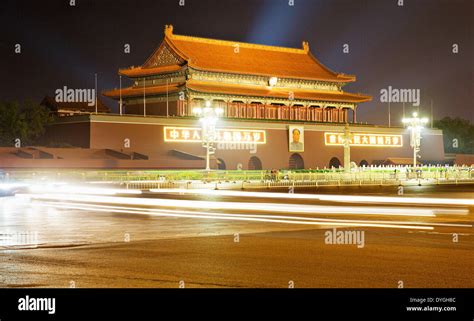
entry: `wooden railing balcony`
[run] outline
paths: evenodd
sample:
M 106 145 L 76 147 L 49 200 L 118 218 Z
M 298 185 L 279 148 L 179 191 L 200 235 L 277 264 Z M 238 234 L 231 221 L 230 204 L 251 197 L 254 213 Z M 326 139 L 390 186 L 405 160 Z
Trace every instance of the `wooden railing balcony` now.
M 227 103 L 222 101 L 215 101 L 214 106 L 222 108 L 224 112 L 223 118 L 275 120 L 292 120 L 314 122 L 328 122 L 345 123 L 349 121 L 347 108 L 340 109 L 332 107 L 323 108 L 317 107 L 292 106 L 261 104 L 250 104 L 235 102 L 231 102 Z M 185 116 L 192 116 L 192 110 L 196 107 L 202 107 L 202 101 L 197 102 L 191 102 L 189 109 L 184 106 L 180 108 L 180 115 Z

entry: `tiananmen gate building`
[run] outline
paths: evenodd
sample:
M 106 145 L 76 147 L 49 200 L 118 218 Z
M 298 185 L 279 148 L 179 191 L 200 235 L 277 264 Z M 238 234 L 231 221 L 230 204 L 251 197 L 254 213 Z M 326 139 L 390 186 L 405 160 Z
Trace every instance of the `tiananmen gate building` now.
M 347 122 L 352 136 L 351 160 L 358 165 L 385 164 L 409 165 L 413 154 L 408 130 L 403 128 L 360 124 L 357 119 L 358 105 L 371 100 L 369 95 L 344 91 L 345 86 L 356 80 L 355 76 L 334 72 L 325 66 L 312 54 L 308 42 L 303 42 L 301 48 L 288 48 L 194 37 L 174 34 L 172 26 L 165 26 L 163 41 L 141 66 L 118 70 L 120 76 L 131 80 L 132 86 L 103 91 L 103 95 L 117 101 L 121 114 L 91 114 L 62 117 L 49 127 L 45 140 L 59 141 L 77 148 L 78 162 L 74 162 L 74 153 L 65 149 L 43 148 L 43 152 L 52 155 L 50 159 L 69 167 L 154 168 L 203 168 L 206 151 L 203 147 L 201 125 L 194 112 L 196 108 L 204 108 L 207 102 L 223 111 L 217 123 L 216 151 L 212 159 L 212 167 L 218 169 L 322 168 L 343 165 L 342 133 Z M 435 164 L 444 162 L 443 136 L 440 129 L 423 129 L 421 152 L 422 162 Z

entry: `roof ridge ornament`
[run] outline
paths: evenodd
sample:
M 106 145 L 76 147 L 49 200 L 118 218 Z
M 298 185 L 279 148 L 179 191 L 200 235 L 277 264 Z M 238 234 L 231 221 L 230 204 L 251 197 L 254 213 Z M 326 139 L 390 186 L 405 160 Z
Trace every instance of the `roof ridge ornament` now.
M 306 54 L 307 53 L 309 52 L 309 42 L 305 41 L 302 42 L 302 47 Z
M 172 37 L 173 33 L 173 25 L 169 24 L 171 25 L 165 25 L 165 31 L 164 29 L 165 36 L 170 37 Z

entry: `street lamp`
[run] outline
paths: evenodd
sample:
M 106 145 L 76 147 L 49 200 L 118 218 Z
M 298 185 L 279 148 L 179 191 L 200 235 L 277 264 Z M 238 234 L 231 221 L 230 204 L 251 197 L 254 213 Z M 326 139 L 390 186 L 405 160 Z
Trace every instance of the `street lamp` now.
M 344 134 L 342 136 L 343 143 L 344 149 L 344 172 L 348 173 L 351 169 L 350 168 L 350 143 L 354 135 L 350 133 L 349 125 L 346 123 L 344 130 Z
M 217 139 L 216 128 L 215 126 L 219 117 L 223 114 L 223 109 L 219 107 L 213 107 L 210 101 L 206 101 L 204 108 L 198 107 L 193 108 L 193 114 L 198 117 L 201 123 L 202 133 L 201 131 L 202 139 L 202 145 L 206 150 L 206 171 L 210 171 L 210 155 L 215 153 L 215 149 L 214 144 Z
M 416 168 L 417 162 L 417 154 L 420 150 L 421 140 L 421 132 L 423 125 L 428 122 L 428 118 L 419 118 L 417 112 L 414 112 L 412 118 L 403 118 L 402 121 L 403 123 L 408 125 L 408 127 L 411 131 L 410 144 L 413 149 L 413 167 Z

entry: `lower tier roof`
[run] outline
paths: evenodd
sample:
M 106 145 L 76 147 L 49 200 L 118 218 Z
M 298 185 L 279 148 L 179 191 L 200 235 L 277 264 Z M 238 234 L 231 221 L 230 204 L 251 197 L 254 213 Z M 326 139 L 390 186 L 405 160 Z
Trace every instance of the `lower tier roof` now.
M 276 87 L 234 84 L 227 84 L 215 82 L 189 80 L 184 83 L 172 83 L 167 86 L 162 84 L 148 87 L 136 86 L 124 88 L 122 90 L 116 89 L 103 92 L 104 95 L 111 98 L 118 99 L 121 93 L 123 98 L 140 97 L 144 96 L 160 95 L 174 93 L 184 89 L 188 89 L 194 92 L 209 94 L 213 94 L 235 96 L 243 96 L 269 98 L 304 100 L 315 101 L 327 101 L 345 103 L 360 103 L 369 101 L 373 98 L 367 95 L 351 93 L 339 91 L 322 91 L 306 89 L 297 89 Z

